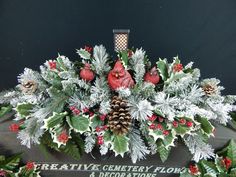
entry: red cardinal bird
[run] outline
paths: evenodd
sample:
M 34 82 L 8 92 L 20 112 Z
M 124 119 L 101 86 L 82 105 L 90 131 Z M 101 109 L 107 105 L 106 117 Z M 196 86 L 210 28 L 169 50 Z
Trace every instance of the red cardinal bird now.
M 95 75 L 93 71 L 91 70 L 90 65 L 89 63 L 85 63 L 84 68 L 81 69 L 80 73 L 80 77 L 83 79 L 87 81 L 92 81 L 94 79 Z
M 157 68 L 155 67 L 153 67 L 150 71 L 146 73 L 144 77 L 144 81 L 152 83 L 155 85 L 158 83 L 159 83 L 160 79 L 160 77 L 157 71 Z
M 115 90 L 116 89 L 120 87 L 123 87 L 128 88 L 133 86 L 134 84 L 134 82 L 129 72 L 126 70 L 125 69 L 120 60 L 117 60 L 113 69 L 109 72 L 108 77 L 108 83 L 111 89 Z

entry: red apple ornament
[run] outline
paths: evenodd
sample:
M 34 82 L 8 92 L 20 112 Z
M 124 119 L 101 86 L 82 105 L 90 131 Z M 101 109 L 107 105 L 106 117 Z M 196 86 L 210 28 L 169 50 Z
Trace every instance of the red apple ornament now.
M 95 76 L 94 72 L 92 71 L 89 63 L 85 63 L 84 68 L 82 68 L 80 72 L 80 76 L 83 80 L 88 81 L 88 82 L 93 80 Z
M 108 83 L 111 89 L 114 90 L 115 90 L 120 87 L 130 88 L 131 87 L 134 85 L 134 82 L 129 72 L 126 70 L 125 69 L 120 60 L 117 60 L 113 69 L 109 72 L 108 77 Z
M 155 85 L 158 83 L 159 83 L 160 79 L 160 77 L 157 71 L 157 68 L 155 67 L 153 67 L 150 71 L 146 73 L 144 77 L 144 81 L 152 83 Z

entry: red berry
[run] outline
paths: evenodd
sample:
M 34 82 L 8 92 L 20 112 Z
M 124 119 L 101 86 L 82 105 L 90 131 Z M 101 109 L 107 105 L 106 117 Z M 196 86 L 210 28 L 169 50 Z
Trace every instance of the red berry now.
M 2 170 L 0 170 L 0 176 L 2 177 L 6 177 L 7 175 L 6 171 Z
M 90 111 L 89 114 L 89 115 L 91 118 L 94 114 L 95 113 Z
M 103 136 L 98 136 L 97 139 L 98 137 L 98 142 L 97 140 L 98 145 L 100 145 L 104 144 L 104 141 Z
M 63 132 L 59 134 L 57 138 L 59 142 L 61 142 L 65 144 L 66 144 L 69 139 L 69 137 L 67 133 L 65 132 L 67 131 L 63 131 Z
M 192 127 L 193 125 L 193 123 L 191 121 L 187 121 L 186 124 L 187 127 Z
M 183 65 L 181 64 L 175 64 L 173 67 L 173 71 L 176 72 L 181 72 L 179 71 L 183 70 Z
M 90 112 L 88 108 L 84 108 L 83 111 L 83 113 L 86 113 Z
M 17 124 L 14 123 L 9 126 L 9 130 L 12 132 L 16 132 L 16 133 L 20 130 L 20 126 Z
M 75 115 L 79 115 L 80 114 L 80 110 L 76 109 L 74 109 L 73 112 Z
M 198 169 L 197 165 L 190 165 L 189 168 L 190 174 L 193 175 L 197 175 L 199 173 L 199 169 Z
M 128 57 L 131 58 L 133 54 L 133 52 L 134 51 L 130 50 L 128 52 Z
M 99 127 L 100 126 L 96 127 L 96 132 L 101 132 L 103 130 Z
M 162 117 L 158 117 L 158 121 L 161 122 L 165 121 L 164 120 Z
M 168 130 L 164 130 L 163 133 L 163 135 L 168 136 L 169 135 L 169 131 Z
M 105 124 L 102 129 L 105 130 L 109 129 L 108 128 L 107 124 L 106 126 Z
M 155 121 L 157 117 L 154 113 L 150 118 L 149 116 L 149 120 L 153 122 L 154 121 Z
M 35 162 L 29 162 L 31 161 L 27 162 L 26 167 L 26 168 L 28 171 L 34 169 L 35 164 L 33 163 Z
M 54 61 L 49 61 L 48 63 L 51 70 L 56 69 L 56 62 Z
M 156 128 L 160 130 L 163 130 L 163 126 L 161 124 L 157 124 Z
M 173 121 L 172 123 L 173 127 L 177 128 L 178 126 L 178 122 L 177 121 Z
M 156 126 L 154 125 L 156 124 L 151 124 L 149 127 L 149 128 L 154 130 Z
M 179 121 L 179 122 L 181 125 L 185 125 L 186 121 L 185 119 L 181 118 Z
M 232 160 L 230 158 L 226 157 L 222 159 L 222 160 L 223 167 L 224 165 L 227 170 L 230 168 L 230 167 L 232 163 Z
M 99 117 L 101 121 L 104 121 L 106 118 L 106 114 L 102 114 L 104 115 L 100 115 Z
M 72 111 L 76 109 L 76 107 L 74 106 L 70 106 L 69 110 L 70 109 Z
M 85 46 L 84 48 L 87 52 L 91 53 L 93 48 L 89 46 Z

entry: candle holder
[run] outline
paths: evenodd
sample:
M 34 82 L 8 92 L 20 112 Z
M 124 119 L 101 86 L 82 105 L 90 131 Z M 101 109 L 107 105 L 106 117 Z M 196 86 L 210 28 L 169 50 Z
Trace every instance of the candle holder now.
M 114 39 L 114 49 L 117 53 L 118 52 L 124 51 L 128 49 L 128 44 L 129 34 L 130 30 L 128 29 L 113 29 Z

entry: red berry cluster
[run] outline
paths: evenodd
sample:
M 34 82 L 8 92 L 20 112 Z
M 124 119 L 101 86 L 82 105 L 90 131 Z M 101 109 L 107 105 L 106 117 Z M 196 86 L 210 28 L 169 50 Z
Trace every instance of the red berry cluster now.
M 91 53 L 93 49 L 93 48 L 89 46 L 85 46 L 84 48 L 87 52 Z
M 74 106 L 71 106 L 70 109 L 73 113 L 73 114 L 78 115 L 79 115 L 81 111 Z
M 61 142 L 65 144 L 65 142 L 66 144 L 69 139 L 69 137 L 67 133 L 65 132 L 67 131 L 64 131 L 60 133 L 57 138 L 59 142 Z
M 33 169 L 34 169 L 35 165 L 35 163 L 30 161 L 28 163 L 27 161 L 26 168 L 28 171 L 29 171 Z
M 56 68 L 56 61 L 49 61 L 48 63 L 51 70 L 57 69 Z
M 190 128 L 191 127 L 193 126 L 193 122 L 189 121 L 187 121 L 183 118 L 182 117 L 179 121 L 179 124 L 184 125 L 185 125 Z M 174 126 L 174 125 L 173 124 L 173 126 Z
M 100 145 L 104 144 L 104 137 L 101 135 L 100 134 L 97 138 L 97 144 Z
M 153 123 L 148 127 L 153 130 L 157 130 L 162 131 L 163 135 L 167 136 L 171 133 L 170 132 L 169 130 L 164 130 L 162 125 L 160 123 L 156 124 Z
M 199 172 L 198 166 L 194 164 L 191 164 L 189 167 L 190 174 L 193 175 L 197 175 Z
M 183 70 L 183 65 L 181 64 L 175 64 L 173 67 L 173 71 L 175 72 L 179 72 Z
M 226 157 L 222 159 L 222 164 L 227 170 L 231 167 L 232 161 L 230 158 Z
M 15 133 L 19 132 L 20 128 L 20 126 L 21 125 L 14 123 L 9 126 L 9 130 L 12 132 L 16 132 Z
M 106 114 L 103 114 L 99 116 L 99 117 L 101 121 L 105 121 L 105 120 L 107 116 Z
M 97 134 L 98 133 L 102 131 L 106 131 L 108 128 L 108 126 L 106 125 L 102 126 L 97 126 L 96 129 Z

